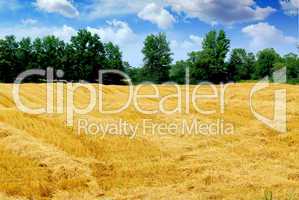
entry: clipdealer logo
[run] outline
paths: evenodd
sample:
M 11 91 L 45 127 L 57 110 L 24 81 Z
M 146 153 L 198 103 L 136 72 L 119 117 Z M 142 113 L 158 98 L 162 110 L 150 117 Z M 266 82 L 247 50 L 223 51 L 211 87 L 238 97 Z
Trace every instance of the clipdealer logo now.
M 268 76 L 267 76 L 256 84 L 253 88 L 250 93 L 250 105 L 251 111 L 256 118 L 257 119 L 264 124 L 269 127 L 281 133 L 286 133 L 287 131 L 287 93 L 286 89 L 280 89 L 275 91 L 274 98 L 275 96 L 274 103 L 274 114 L 273 119 L 270 119 L 262 115 L 262 114 L 255 110 L 254 106 L 253 101 L 254 94 L 258 93 L 260 91 L 265 89 L 270 86 L 270 80 Z M 274 83 L 287 83 L 286 68 L 283 68 L 273 73 L 273 79 Z
M 125 110 L 132 104 L 138 112 L 145 114 L 150 114 L 163 113 L 167 115 L 180 112 L 184 112 L 182 109 L 183 105 L 178 103 L 178 107 L 173 110 L 167 110 L 165 104 L 166 101 L 171 98 L 175 98 L 182 103 L 182 92 L 180 86 L 174 83 L 165 83 L 176 89 L 176 94 L 172 94 L 165 97 L 160 96 L 158 87 L 153 83 L 146 82 L 146 84 L 154 89 L 155 94 L 149 95 L 139 94 L 140 90 L 144 85 L 133 86 L 132 82 L 129 76 L 123 72 L 116 70 L 105 70 L 99 71 L 99 78 L 98 91 L 93 85 L 83 81 L 79 83 L 65 83 L 59 82 L 55 85 L 56 89 L 56 96 L 57 100 L 56 105 L 56 109 L 54 109 L 54 85 L 52 84 L 54 81 L 54 71 L 51 67 L 46 70 L 40 69 L 34 69 L 23 72 L 17 78 L 13 86 L 13 98 L 17 107 L 21 112 L 34 115 L 47 114 L 62 114 L 66 113 L 66 118 L 67 126 L 71 127 L 74 126 L 74 115 L 85 115 L 93 111 L 98 103 L 98 111 L 104 114 L 115 114 L 120 113 Z M 275 91 L 274 110 L 274 116 L 272 120 L 264 116 L 255 109 L 253 99 L 256 94 L 266 89 L 270 86 L 270 77 L 266 77 L 255 85 L 250 92 L 250 97 L 249 102 L 251 111 L 255 118 L 267 126 L 281 133 L 287 133 L 286 89 L 282 89 Z M 198 107 L 197 103 L 198 99 L 219 99 L 221 114 L 223 114 L 225 109 L 225 97 L 226 89 L 232 84 L 220 84 L 219 89 L 213 84 L 208 82 L 204 82 L 196 86 L 192 91 L 186 90 L 186 114 L 191 111 L 189 110 L 192 105 L 199 114 L 208 115 L 215 114 L 217 110 L 204 110 Z M 103 74 L 116 74 L 121 76 L 127 80 L 129 93 L 127 102 L 120 108 L 115 110 L 105 110 L 103 103 L 102 84 Z M 32 76 L 37 76 L 46 77 L 47 81 L 46 88 L 46 95 L 47 97 L 46 106 L 42 108 L 29 108 L 22 102 L 20 94 L 20 87 L 23 81 Z M 84 108 L 77 108 L 74 103 L 74 96 L 78 88 L 83 88 L 89 90 L 89 104 Z M 161 100 L 157 110 L 153 111 L 145 110 L 141 108 L 137 101 L 143 98 L 156 98 Z M 286 83 L 286 67 L 273 73 L 273 79 L 274 83 Z M 199 89 L 204 85 L 212 90 L 214 94 L 198 94 Z M 190 88 L 189 71 L 187 68 L 186 75 L 186 88 Z M 56 73 L 57 78 L 62 78 L 64 74 L 60 69 Z M 67 94 L 64 93 L 66 87 Z

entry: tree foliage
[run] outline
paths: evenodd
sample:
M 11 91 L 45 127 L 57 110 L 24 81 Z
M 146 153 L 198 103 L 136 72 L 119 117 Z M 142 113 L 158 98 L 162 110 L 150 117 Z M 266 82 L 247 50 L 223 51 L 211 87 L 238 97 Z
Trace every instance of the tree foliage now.
M 296 54 L 292 53 L 288 53 L 290 54 L 285 55 L 283 59 L 284 65 L 286 68 L 287 66 L 287 75 L 289 82 L 293 83 L 298 82 L 299 82 L 299 58 Z
M 281 58 L 279 54 L 273 49 L 272 48 L 270 49 L 265 49 L 261 51 L 257 54 L 257 63 L 256 67 L 255 76 L 257 78 L 262 78 L 266 76 L 270 76 L 271 77 L 274 70 L 275 63 L 276 63 L 280 62 Z
M 12 83 L 21 72 L 30 69 L 46 69 L 50 66 L 56 70 L 60 69 L 64 71 L 64 80 L 76 82 L 82 80 L 90 82 L 96 82 L 98 78 L 98 70 L 119 70 L 127 73 L 134 83 L 140 83 L 146 81 L 150 81 L 156 83 L 162 83 L 168 81 L 173 81 L 181 84 L 185 83 L 186 72 L 189 68 L 191 78 L 190 83 L 195 84 L 202 81 L 209 81 L 215 83 L 233 81 L 237 82 L 243 80 L 260 79 L 272 75 L 274 71 L 283 67 L 287 67 L 287 75 L 288 81 L 294 83 L 299 81 L 299 58 L 297 54 L 291 53 L 281 57 L 275 50 L 270 48 L 262 50 L 256 54 L 252 53 L 240 48 L 230 50 L 230 41 L 226 34 L 223 30 L 218 31 L 214 30 L 207 33 L 202 43 L 202 48 L 198 47 L 198 51 L 190 52 L 187 59 L 173 63 L 172 54 L 166 34 L 160 33 L 156 35 L 152 34 L 146 37 L 142 51 L 144 55 L 144 66 L 136 68 L 132 67 L 128 63 L 123 61 L 122 53 L 119 47 L 111 42 L 103 43 L 98 35 L 93 34 L 86 30 L 80 30 L 69 42 L 65 42 L 54 36 L 49 36 L 34 39 L 28 38 L 24 38 L 18 41 L 14 36 L 10 36 L 0 39 L 0 82 Z M 126 83 L 122 76 L 115 74 L 106 74 L 103 78 L 105 84 L 124 84 Z M 31 77 L 27 82 L 38 82 L 43 81 L 38 77 Z
M 104 46 L 100 39 L 98 35 L 93 35 L 86 30 L 80 30 L 77 35 L 71 38 L 71 47 L 70 49 L 72 53 L 70 54 L 71 58 L 69 58 L 73 63 L 73 70 L 77 72 L 73 78 L 75 80 L 86 80 L 95 81 L 98 76 L 98 70 L 103 69 L 105 61 L 105 51 Z
M 203 80 L 210 81 L 216 83 L 223 82 L 227 80 L 226 73 L 226 68 L 225 59 L 230 47 L 230 41 L 223 30 L 221 30 L 218 32 L 213 30 L 206 34 L 202 44 L 202 51 L 195 53 L 189 55 L 191 60 L 193 60 L 192 67 L 195 69 L 192 69 L 193 73 L 195 79 L 199 80 Z M 198 58 L 194 58 L 195 55 Z
M 111 43 L 104 44 L 98 35 L 93 34 L 86 30 L 80 30 L 77 35 L 72 37 L 70 42 L 66 43 L 55 36 L 47 36 L 43 38 L 37 38 L 33 41 L 29 38 L 24 38 L 17 42 L 14 36 L 8 36 L 3 39 L 0 39 L 0 81 L 5 82 L 13 82 L 19 73 L 29 69 L 46 69 L 51 66 L 54 70 L 62 69 L 65 73 L 64 79 L 68 81 L 76 81 L 83 80 L 91 82 L 97 81 L 98 75 L 98 70 L 103 69 L 115 69 L 124 71 L 122 57 L 122 53 L 118 47 Z M 120 77 L 110 77 L 109 82 L 110 83 L 120 84 Z M 33 77 L 26 81 L 36 82 L 41 81 L 39 77 Z
M 1 71 L 0 76 L 1 80 L 5 82 L 12 82 L 17 75 L 17 73 L 23 70 L 17 64 L 17 50 L 19 45 L 18 44 L 14 36 L 6 36 L 4 40 L 0 40 L 0 67 Z
M 165 34 L 164 33 L 160 33 L 157 35 L 150 34 L 145 40 L 144 45 L 142 52 L 144 55 L 144 65 L 143 74 L 146 79 L 152 81 L 156 83 L 161 83 L 167 81 L 168 81 L 169 77 L 168 76 L 169 70 L 171 66 L 172 60 L 172 54 Z
M 186 75 L 188 64 L 188 62 L 184 61 L 178 61 L 173 65 L 172 65 L 170 70 L 169 73 L 170 80 L 177 83 L 182 84 L 186 83 L 185 82 Z
M 118 46 L 114 45 L 114 44 L 110 42 L 106 44 L 105 43 L 106 57 L 105 69 L 114 70 L 118 70 L 123 72 L 125 71 L 124 64 L 122 60 L 122 54 Z M 121 84 L 123 83 L 122 79 L 125 77 L 123 77 L 118 74 L 112 74 L 107 74 L 104 78 L 104 82 L 108 84 Z
M 228 74 L 228 78 L 231 82 L 232 81 L 249 80 L 253 78 L 254 69 L 255 65 L 255 55 L 252 53 L 247 53 L 246 49 L 241 49 L 239 48 L 237 49 L 233 49 L 229 60 L 227 72 Z

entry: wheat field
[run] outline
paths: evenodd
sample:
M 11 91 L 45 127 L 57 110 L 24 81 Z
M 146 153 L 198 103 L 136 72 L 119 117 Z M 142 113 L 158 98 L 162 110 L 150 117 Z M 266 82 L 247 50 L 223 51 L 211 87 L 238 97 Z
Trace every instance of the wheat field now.
M 160 113 L 147 115 L 136 111 L 132 105 L 121 113 L 115 114 L 103 114 L 95 110 L 83 116 L 75 115 L 75 123 L 82 117 L 93 122 L 110 122 L 121 119 L 136 125 L 146 118 L 156 123 L 178 123 L 183 119 L 189 121 L 196 119 L 206 122 L 212 122 L 220 117 L 227 122 L 233 123 L 235 127 L 234 134 L 199 135 L 195 134 L 186 135 L 180 134 L 179 130 L 174 134 L 153 134 L 149 132 L 138 134 L 133 138 L 128 135 L 115 135 L 107 133 L 104 137 L 98 135 L 78 134 L 78 126 L 69 127 L 65 126 L 65 113 L 55 114 L 29 115 L 18 110 L 12 98 L 12 84 L 0 84 L 0 200 L 63 200 L 130 199 L 134 200 L 143 199 L 180 199 L 184 200 L 210 199 L 214 200 L 223 199 L 246 199 L 254 200 L 263 199 L 265 190 L 273 193 L 273 199 L 299 199 L 299 87 L 288 85 L 273 85 L 262 93 L 255 95 L 254 102 L 255 108 L 265 115 L 272 116 L 273 108 L 274 89 L 287 88 L 287 98 L 288 130 L 286 134 L 280 134 L 256 120 L 250 110 L 248 99 L 253 84 L 249 83 L 230 85 L 225 96 L 225 111 L 223 115 L 219 111 L 219 100 L 200 101 L 205 108 L 215 108 L 218 113 L 211 115 L 200 115 L 191 105 L 189 113 L 179 112 L 168 115 Z M 46 104 L 46 84 L 23 84 L 21 88 L 21 99 L 26 105 L 37 108 Z M 128 97 L 128 88 L 124 86 L 104 86 L 102 91 L 104 95 L 104 106 L 111 108 L 118 108 Z M 75 105 L 82 107 L 88 104 L 89 98 L 87 91 L 78 89 L 74 99 Z M 140 106 L 149 109 L 157 107 L 159 100 L 147 98 L 139 102 Z M 158 86 L 160 92 L 164 95 L 174 93 L 176 89 L 170 86 Z M 165 103 L 169 108 L 174 107 L 178 102 L 175 98 Z M 141 90 L 142 94 L 152 93 L 152 89 L 148 85 Z M 182 91 L 186 92 L 185 86 L 181 86 Z M 190 86 L 187 90 L 191 90 L 196 86 Z M 210 88 L 202 88 L 208 92 Z

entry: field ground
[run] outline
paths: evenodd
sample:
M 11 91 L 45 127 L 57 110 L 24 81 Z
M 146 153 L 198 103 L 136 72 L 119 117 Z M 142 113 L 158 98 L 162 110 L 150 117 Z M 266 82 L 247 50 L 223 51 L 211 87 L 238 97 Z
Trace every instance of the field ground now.
M 221 117 L 226 121 L 234 124 L 236 133 L 229 135 L 199 135 L 165 134 L 161 135 L 147 133 L 138 135 L 132 139 L 128 136 L 119 136 L 108 134 L 104 137 L 82 134 L 78 136 L 76 125 L 73 129 L 65 127 L 65 114 L 31 115 L 18 111 L 12 99 L 12 85 L 4 84 L 0 85 L 0 200 L 62 200 L 67 199 L 76 200 L 115 199 L 183 199 L 209 199 L 213 200 L 224 199 L 243 199 L 258 200 L 263 198 L 265 190 L 273 192 L 274 199 L 299 199 L 299 87 L 287 85 L 272 85 L 270 89 L 255 96 L 254 103 L 256 109 L 269 116 L 273 115 L 271 107 L 273 99 L 274 89 L 287 87 L 288 97 L 288 132 L 284 134 L 279 134 L 256 120 L 250 111 L 248 98 L 250 90 L 254 85 L 249 83 L 231 85 L 227 91 L 225 99 L 225 111 L 224 115 L 219 114 L 219 101 L 202 101 L 201 106 L 218 109 L 217 115 L 202 115 L 196 112 L 192 106 L 189 114 L 183 113 L 147 115 L 137 112 L 132 105 L 126 110 L 119 114 L 101 114 L 95 110 L 84 117 L 93 122 L 114 121 L 120 119 L 126 120 L 132 124 L 138 124 L 145 118 L 151 119 L 156 123 L 178 123 L 183 119 L 189 121 L 196 119 L 206 122 L 212 122 Z M 38 107 L 45 104 L 46 95 L 45 90 L 45 85 L 31 84 L 22 85 L 22 100 L 28 105 Z M 105 97 L 104 106 L 117 107 L 128 98 L 128 87 L 105 86 L 103 91 Z M 84 90 L 79 90 L 75 98 L 76 105 L 85 106 L 89 100 L 88 93 Z M 148 109 L 156 107 L 158 102 L 155 98 L 140 101 L 141 106 Z M 159 86 L 159 90 L 165 95 L 176 91 L 172 86 Z M 170 107 L 175 106 L 177 102 L 174 98 L 166 103 Z M 148 93 L 152 92 L 150 87 L 144 88 L 143 93 Z M 75 116 L 76 122 L 81 116 Z M 203 89 L 209 91 L 208 87 Z

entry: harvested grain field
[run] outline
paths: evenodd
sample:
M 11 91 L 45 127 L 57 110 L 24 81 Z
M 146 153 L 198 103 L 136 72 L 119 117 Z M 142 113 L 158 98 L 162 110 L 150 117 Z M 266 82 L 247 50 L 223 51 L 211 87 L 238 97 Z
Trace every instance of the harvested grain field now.
M 274 85 L 255 95 L 253 101 L 256 110 L 270 118 L 273 114 L 274 90 L 287 88 L 287 133 L 280 134 L 255 118 L 249 107 L 250 92 L 254 84 L 231 84 L 225 92 L 225 108 L 223 113 L 220 112 L 220 99 L 202 100 L 199 104 L 206 109 L 215 109 L 217 113 L 206 115 L 198 113 L 192 104 L 186 104 L 186 90 L 193 92 L 195 86 L 181 86 L 183 111 L 170 114 L 145 114 L 137 111 L 132 104 L 125 110 L 116 114 L 104 114 L 95 109 L 87 114 L 74 116 L 74 127 L 66 127 L 66 105 L 62 106 L 64 113 L 34 115 L 21 112 L 15 105 L 12 95 L 12 84 L 0 84 L 0 200 L 52 200 L 136 199 L 228 199 L 247 199 L 254 200 L 263 199 L 266 191 L 273 193 L 273 199 L 299 199 L 299 87 L 290 85 Z M 139 125 L 145 118 L 156 124 L 178 124 L 179 128 L 182 121 L 191 122 L 195 119 L 207 123 L 213 123 L 220 119 L 235 126 L 232 134 L 197 134 L 195 130 L 190 134 L 182 134 L 182 128 L 171 133 L 155 134 L 151 130 L 145 131 L 137 130 L 135 134 L 115 134 L 101 129 L 100 134 L 90 134 L 80 131 L 77 123 L 81 118 L 93 123 L 111 123 L 122 120 L 133 125 Z M 38 108 L 46 104 L 46 84 L 23 84 L 21 88 L 21 99 L 27 106 Z M 119 108 L 128 98 L 128 88 L 124 86 L 104 86 L 101 91 L 106 108 Z M 79 107 L 87 106 L 89 99 L 88 91 L 79 88 L 74 98 L 74 104 Z M 139 100 L 139 106 L 148 110 L 154 109 L 161 103 L 157 98 L 145 98 Z M 162 96 L 177 92 L 176 88 L 171 86 L 157 86 Z M 164 102 L 168 109 L 176 108 L 180 100 L 173 98 Z M 153 89 L 149 85 L 140 89 L 141 94 L 153 94 Z M 204 86 L 200 91 L 211 92 L 209 88 Z M 54 111 L 58 109 L 54 102 Z M 190 112 L 184 112 L 188 106 Z M 54 90 L 54 98 L 58 96 Z

